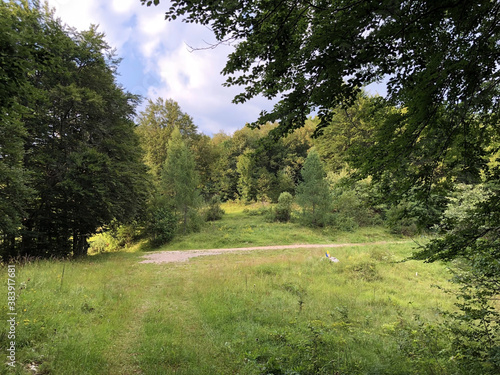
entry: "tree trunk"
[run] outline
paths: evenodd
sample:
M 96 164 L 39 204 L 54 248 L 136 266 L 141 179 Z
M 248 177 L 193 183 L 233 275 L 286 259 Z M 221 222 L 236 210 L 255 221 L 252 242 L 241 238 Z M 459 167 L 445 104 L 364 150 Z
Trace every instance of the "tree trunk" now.
M 73 239 L 73 255 L 75 258 L 79 257 L 83 257 L 87 255 L 88 246 L 87 237 L 89 236 L 81 234 L 75 233 L 74 232 Z

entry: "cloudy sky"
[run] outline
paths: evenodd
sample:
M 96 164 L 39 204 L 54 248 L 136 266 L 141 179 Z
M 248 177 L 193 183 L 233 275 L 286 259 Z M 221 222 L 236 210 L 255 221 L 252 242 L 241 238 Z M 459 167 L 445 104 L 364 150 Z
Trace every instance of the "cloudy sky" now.
M 80 30 L 88 29 L 91 24 L 99 24 L 99 31 L 105 33 L 107 42 L 117 50 L 117 55 L 124 59 L 120 65 L 118 81 L 130 92 L 154 100 L 159 97 L 173 99 L 179 103 L 183 111 L 191 115 L 201 132 L 211 135 L 221 130 L 230 133 L 243 127 L 245 123 L 255 121 L 261 109 L 270 109 L 273 104 L 261 97 L 244 104 L 232 104 L 231 100 L 241 89 L 221 87 L 225 78 L 219 74 L 224 67 L 227 55 L 233 49 L 229 46 L 219 46 L 215 49 L 191 51 L 190 47 L 200 48 L 216 41 L 212 33 L 206 27 L 177 21 L 170 23 L 164 20 L 164 14 L 169 2 L 164 0 L 156 7 L 141 6 L 140 0 L 49 0 L 49 5 L 56 9 L 56 15 L 65 23 Z M 145 101 L 139 109 L 144 109 Z
M 223 45 L 210 49 L 192 51 L 190 47 L 201 48 L 215 42 L 213 34 L 204 26 L 183 23 L 179 20 L 171 23 L 164 20 L 164 14 L 169 5 L 169 0 L 161 0 L 159 6 L 146 7 L 141 5 L 140 0 L 48 0 L 50 6 L 56 9 L 56 16 L 69 26 L 82 30 L 88 29 L 91 24 L 99 25 L 99 30 L 105 34 L 107 42 L 117 50 L 117 55 L 123 59 L 119 69 L 120 76 L 116 78 L 128 91 L 153 100 L 159 97 L 176 100 L 184 112 L 190 115 L 201 132 L 211 136 L 220 131 L 231 133 L 243 127 L 246 123 L 255 121 L 262 109 L 272 109 L 272 103 L 263 98 L 257 98 L 244 104 L 231 104 L 232 99 L 242 89 L 237 87 L 226 88 L 221 86 L 225 78 L 219 74 L 224 67 L 227 55 L 232 51 L 232 47 Z M 138 109 L 144 109 L 146 100 Z

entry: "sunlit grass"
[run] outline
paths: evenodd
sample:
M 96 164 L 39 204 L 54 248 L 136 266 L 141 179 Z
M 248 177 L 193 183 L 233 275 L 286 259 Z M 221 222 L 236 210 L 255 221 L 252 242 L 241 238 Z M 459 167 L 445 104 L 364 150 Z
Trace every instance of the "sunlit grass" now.
M 386 228 L 380 227 L 365 227 L 353 232 L 342 232 L 329 228 L 310 228 L 302 226 L 297 221 L 286 223 L 266 222 L 264 216 L 258 211 L 263 207 L 260 203 L 246 206 L 238 203 L 230 202 L 221 206 L 227 212 L 220 221 L 206 223 L 199 232 L 177 237 L 170 243 L 157 250 L 178 250 L 224 248 L 258 246 L 302 244 L 318 244 L 364 242 L 389 241 L 401 240 L 401 237 L 390 234 Z
M 33 374 L 32 367 L 40 374 L 375 374 L 451 374 L 456 372 L 447 350 L 446 334 L 437 329 L 441 310 L 453 309 L 453 299 L 433 285 L 449 286 L 447 268 L 441 264 L 426 264 L 414 261 L 400 262 L 412 253 L 413 242 L 331 248 L 329 253 L 339 259 L 340 263 L 332 263 L 325 257 L 324 250 L 311 248 L 244 252 L 194 258 L 188 262 L 164 264 L 139 264 L 143 253 L 137 246 L 125 252 L 96 255 L 80 261 L 38 261 L 16 266 L 17 303 L 16 360 L 18 365 L 14 372 L 4 365 L 0 373 Z M 297 224 L 265 223 L 263 216 L 244 213 L 241 205 L 231 204 L 224 207 L 227 213 L 222 220 L 206 226 L 201 232 L 184 237 L 161 249 L 232 247 L 303 243 L 364 242 L 399 239 L 389 235 L 383 228 L 364 228 L 354 232 L 340 233 L 301 227 Z M 3 324 L 0 333 L 0 349 L 6 353 L 8 326 Z M 2 267 L 1 282 L 6 286 L 7 270 Z
M 400 347 L 420 338 L 410 336 L 418 326 L 413 317 L 435 324 L 440 318 L 439 309 L 451 309 L 453 301 L 433 284 L 445 285 L 448 276 L 443 265 L 412 262 L 398 263 L 412 251 L 410 244 L 343 247 L 329 250 L 341 262 L 333 263 L 327 260 L 322 249 L 303 249 L 238 253 L 197 258 L 185 263 L 159 264 L 138 264 L 140 253 L 103 254 L 80 262 L 39 262 L 17 267 L 17 280 L 23 287 L 18 297 L 17 360 L 25 368 L 32 363 L 45 374 L 225 374 L 229 373 L 256 374 L 291 369 L 303 362 L 303 373 L 337 371 L 341 373 L 367 373 L 376 368 L 382 373 L 398 373 L 397 368 L 407 368 L 409 373 L 425 373 Z M 444 374 L 447 370 L 440 361 L 432 359 L 428 365 Z M 7 342 L 4 328 L 1 335 L 2 347 Z

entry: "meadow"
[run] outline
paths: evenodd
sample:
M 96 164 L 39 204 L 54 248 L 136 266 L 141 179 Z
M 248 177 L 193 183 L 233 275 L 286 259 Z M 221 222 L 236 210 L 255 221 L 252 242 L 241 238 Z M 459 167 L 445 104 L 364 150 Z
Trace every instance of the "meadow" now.
M 146 248 L 141 244 L 122 252 L 98 254 L 79 261 L 32 261 L 16 265 L 17 320 L 16 335 L 16 369 L 3 365 L 1 374 L 296 374 L 450 374 L 455 372 L 446 332 L 440 330 L 441 311 L 453 308 L 453 298 L 435 285 L 447 287 L 448 272 L 444 264 L 426 264 L 414 261 L 400 262 L 413 252 L 414 241 L 379 245 L 349 246 L 329 250 L 341 262 L 332 264 L 324 255 L 324 249 L 261 250 L 195 258 L 183 263 L 139 264 Z M 179 238 L 158 250 L 192 249 L 306 243 L 401 241 L 382 228 L 368 228 L 346 233 L 301 227 L 297 224 L 267 224 L 256 208 L 234 205 L 225 205 L 226 214 L 222 220 L 206 226 L 198 233 Z M 8 327 L 3 323 L 0 335 L 0 344 L 3 354 L 8 350 Z M 7 286 L 7 269 L 5 265 L 1 270 L 2 285 Z M 3 314 L 7 318 L 6 292 Z

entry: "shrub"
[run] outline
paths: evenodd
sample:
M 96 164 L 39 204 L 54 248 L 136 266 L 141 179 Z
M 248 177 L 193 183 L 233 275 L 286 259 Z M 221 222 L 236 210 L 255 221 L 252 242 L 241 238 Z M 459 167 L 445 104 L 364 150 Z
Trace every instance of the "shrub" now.
M 417 234 L 419 230 L 418 225 L 418 219 L 408 213 L 409 202 L 403 201 L 398 204 L 391 207 L 387 210 L 386 215 L 386 223 L 390 229 L 391 233 L 398 234 L 408 236 L 412 236 Z
M 279 195 L 278 203 L 274 211 L 274 219 L 281 222 L 286 222 L 290 220 L 293 202 L 293 198 L 291 194 L 287 192 L 284 192 Z
M 99 233 L 95 235 L 89 239 L 89 245 L 88 254 L 96 254 L 113 251 L 117 250 L 119 247 L 118 241 L 108 232 L 102 232 L 104 233 Z
M 171 209 L 167 207 L 163 207 L 154 207 L 151 212 L 150 220 L 148 224 L 147 231 L 149 235 L 151 244 L 154 246 L 159 246 L 169 242 L 174 238 L 177 228 L 178 219 Z
M 221 219 L 225 213 L 225 211 L 221 208 L 220 203 L 221 205 L 220 197 L 216 195 L 211 198 L 208 208 L 206 209 L 204 213 L 204 217 L 206 221 L 216 221 Z

